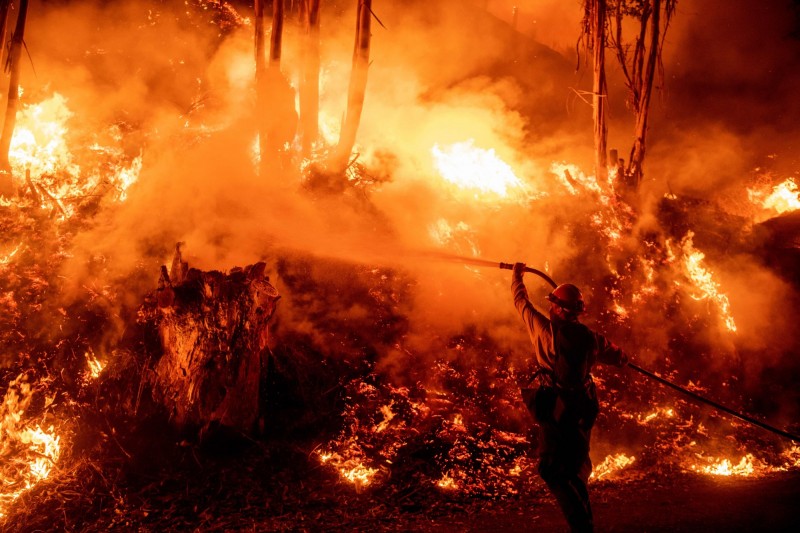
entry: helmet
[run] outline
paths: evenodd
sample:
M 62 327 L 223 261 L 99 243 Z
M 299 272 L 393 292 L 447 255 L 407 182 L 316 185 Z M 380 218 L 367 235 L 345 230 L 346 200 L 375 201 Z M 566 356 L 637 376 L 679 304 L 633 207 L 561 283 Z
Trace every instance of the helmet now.
M 575 285 L 568 283 L 558 285 L 546 298 L 553 303 L 572 313 L 579 314 L 583 312 L 585 308 L 583 297 L 581 291 Z

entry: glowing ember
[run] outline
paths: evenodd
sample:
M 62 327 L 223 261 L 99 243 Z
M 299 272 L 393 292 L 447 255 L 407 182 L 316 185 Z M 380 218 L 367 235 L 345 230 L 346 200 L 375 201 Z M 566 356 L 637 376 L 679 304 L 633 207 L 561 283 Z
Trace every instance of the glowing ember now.
M 788 179 L 773 187 L 771 192 L 762 191 L 747 189 L 748 195 L 751 201 L 759 205 L 765 209 L 774 211 L 780 214 L 800 209 L 800 191 L 793 177 Z
M 23 374 L 10 383 L 0 410 L 0 470 L 0 517 L 4 516 L 7 510 L 20 495 L 33 487 L 40 481 L 48 477 L 61 453 L 60 438 L 55 432 L 53 426 L 43 429 L 40 425 L 23 421 L 23 415 L 30 404 L 33 396 L 31 385 L 25 379 Z
M 675 416 L 674 408 L 657 408 L 655 411 L 643 416 L 639 414 L 638 420 L 637 420 L 639 424 L 645 425 L 656 419 L 660 417 L 667 418 L 671 418 Z
M 385 418 L 383 420 L 375 429 L 376 432 L 381 432 L 386 429 L 391 421 L 394 417 L 391 404 L 381 407 L 381 412 Z
M 796 468 L 800 468 L 800 446 L 794 444 L 792 447 L 786 450 L 781 454 L 784 459 L 784 467 L 787 469 Z
M 349 469 L 341 468 L 340 472 L 343 477 L 355 485 L 360 487 L 369 485 L 373 477 L 378 471 L 377 469 L 366 467 L 361 464 L 359 464 Z
M 336 468 L 341 477 L 359 488 L 370 485 L 373 481 L 375 475 L 379 473 L 379 469 L 365 466 L 361 460 L 353 454 L 353 457 L 346 458 L 335 452 L 319 452 L 318 455 L 321 463 L 332 466 Z
M 730 310 L 730 304 L 727 296 L 719 291 L 719 284 L 714 280 L 713 273 L 703 266 L 704 253 L 694 248 L 693 243 L 694 232 L 689 231 L 682 241 L 681 246 L 683 257 L 682 265 L 685 272 L 698 290 L 699 294 L 689 296 L 696 300 L 710 300 L 716 303 L 726 326 L 729 331 L 735 332 L 737 328 Z
M 634 456 L 628 456 L 623 453 L 608 455 L 602 462 L 594 467 L 589 479 L 599 480 L 614 475 L 623 469 L 633 464 L 636 460 Z
M 436 482 L 437 487 L 444 490 L 457 490 L 458 486 L 457 482 L 451 477 L 445 473 L 441 479 Z
M 524 192 L 524 184 L 514 173 L 511 167 L 497 156 L 494 149 L 482 149 L 474 146 L 474 140 L 454 144 L 443 149 L 436 144 L 432 149 L 436 169 L 445 180 L 456 185 L 461 188 L 475 190 L 481 193 L 490 193 L 503 198 L 508 197 L 513 188 Z

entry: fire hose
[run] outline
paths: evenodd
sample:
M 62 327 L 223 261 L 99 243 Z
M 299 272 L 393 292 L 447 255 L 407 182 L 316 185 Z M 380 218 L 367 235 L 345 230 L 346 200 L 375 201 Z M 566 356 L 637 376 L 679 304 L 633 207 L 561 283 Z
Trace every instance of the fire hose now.
M 630 362 L 626 365 L 633 370 L 663 385 L 679 392 L 691 398 L 696 401 L 707 405 L 741 420 L 789 439 L 796 442 L 800 442 L 800 436 L 798 436 L 758 420 L 748 415 L 741 413 L 676 384 L 636 365 Z M 529 267 L 525 266 L 524 271 L 537 275 L 543 279 L 554 288 L 558 286 L 552 278 L 542 271 Z M 513 264 L 500 262 L 496 264 L 502 269 L 513 270 Z

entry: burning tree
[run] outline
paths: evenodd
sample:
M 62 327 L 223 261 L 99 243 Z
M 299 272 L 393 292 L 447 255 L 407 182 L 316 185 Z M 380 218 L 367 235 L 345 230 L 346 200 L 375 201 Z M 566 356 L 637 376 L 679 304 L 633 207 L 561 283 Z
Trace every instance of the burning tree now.
M 607 88 L 604 57 L 606 46 L 611 47 L 620 66 L 629 92 L 628 104 L 634 115 L 634 141 L 627 165 L 620 161 L 612 161 L 612 166 L 619 169 L 627 185 L 637 191 L 642 180 L 651 97 L 656 76 L 661 74 L 661 55 L 667 32 L 677 2 L 673 0 L 618 1 L 592 0 L 584 3 L 583 35 L 587 38 L 587 45 L 593 50 L 593 100 L 596 160 L 595 165 L 598 176 L 604 176 L 607 168 L 607 125 L 606 112 Z M 627 21 L 632 21 L 638 25 L 638 32 L 632 42 L 626 41 L 622 33 Z

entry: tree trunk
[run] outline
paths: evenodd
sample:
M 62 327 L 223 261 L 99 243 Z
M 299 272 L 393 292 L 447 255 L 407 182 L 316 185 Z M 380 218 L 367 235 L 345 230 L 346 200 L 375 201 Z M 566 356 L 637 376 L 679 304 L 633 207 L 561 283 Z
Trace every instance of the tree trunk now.
M 266 54 L 264 15 L 264 0 L 255 0 L 254 7 L 255 15 L 254 34 L 255 50 L 255 67 L 256 89 L 256 105 L 258 112 L 258 116 L 262 116 L 266 111 L 267 106 L 266 83 L 266 65 L 265 52 Z M 263 162 L 267 147 L 267 134 L 266 125 L 263 121 L 259 123 L 258 133 L 259 137 L 259 153 Z
M 333 168 L 335 172 L 344 172 L 349 162 L 360 121 L 365 95 L 369 62 L 371 7 L 371 0 L 359 0 L 357 15 L 356 34 L 346 113 L 342 127 L 339 142 L 334 154 Z
M 178 250 L 170 273 L 163 265 L 156 298 L 157 306 L 157 327 L 162 351 L 151 374 L 153 398 L 169 412 L 171 422 L 180 429 L 200 429 L 201 435 L 217 428 L 248 434 L 252 433 L 259 418 L 261 401 L 260 392 L 269 353 L 268 342 L 268 325 L 280 297 L 264 274 L 265 264 L 261 263 L 231 270 L 227 275 L 217 271 L 205 272 L 190 268 L 182 261 Z
M 2 131 L 0 135 L 0 194 L 8 194 L 13 191 L 13 183 L 11 173 L 11 167 L 9 159 L 9 152 L 11 141 L 15 128 L 16 118 L 19 96 L 19 81 L 20 63 L 28 5 L 28 0 L 21 0 L 15 30 L 13 35 L 6 68 L 10 73 L 10 77 L 6 113 Z
M 593 57 L 593 109 L 595 156 L 595 173 L 599 182 L 606 183 L 608 175 L 607 154 L 607 138 L 608 134 L 606 113 L 607 103 L 607 91 L 605 67 L 606 24 L 606 0 L 591 0 L 591 22 Z
M 305 32 L 305 38 L 303 60 L 303 69 L 300 90 L 300 119 L 302 138 L 302 152 L 304 157 L 309 157 L 314 144 L 318 139 L 319 131 L 319 87 L 320 53 L 319 0 L 303 0 L 303 20 Z
M 274 0 L 273 6 L 272 29 L 270 39 L 269 61 L 267 67 L 257 74 L 257 113 L 259 125 L 260 173 L 263 177 L 270 176 L 281 179 L 290 167 L 290 147 L 297 130 L 297 114 L 295 110 L 295 92 L 280 70 L 284 8 L 283 0 Z
M 661 0 L 650 0 L 651 11 L 650 18 L 650 41 L 646 65 L 643 70 L 639 96 L 635 111 L 634 143 L 631 152 L 629 164 L 629 175 L 633 186 L 637 189 L 640 185 L 643 174 L 643 164 L 645 160 L 647 124 L 651 97 L 658 59 L 660 44 L 660 26 Z
M 284 17 L 284 0 L 273 0 L 273 11 L 272 28 L 270 42 L 270 55 L 269 68 L 280 68 L 281 55 L 282 49 L 282 37 Z

